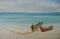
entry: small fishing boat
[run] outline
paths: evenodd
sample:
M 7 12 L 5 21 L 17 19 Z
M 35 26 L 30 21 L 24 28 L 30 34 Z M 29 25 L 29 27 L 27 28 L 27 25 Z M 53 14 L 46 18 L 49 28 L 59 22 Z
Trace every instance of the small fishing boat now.
M 39 22 L 38 24 L 34 25 L 32 24 L 31 28 L 32 32 L 37 31 L 40 29 L 42 33 L 43 32 L 49 31 L 53 29 L 53 25 L 51 25 L 48 27 L 42 27 L 43 23 L 44 22 Z

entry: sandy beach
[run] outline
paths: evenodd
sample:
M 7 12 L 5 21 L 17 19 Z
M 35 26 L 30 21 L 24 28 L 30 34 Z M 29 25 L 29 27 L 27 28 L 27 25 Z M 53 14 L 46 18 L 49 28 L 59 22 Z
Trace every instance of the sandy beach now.
M 0 39 L 60 39 L 60 29 L 58 28 L 54 28 L 53 30 L 45 32 L 38 31 L 34 32 L 28 31 L 26 32 L 22 31 L 12 30 L 2 29 L 1 27 L 0 32 Z

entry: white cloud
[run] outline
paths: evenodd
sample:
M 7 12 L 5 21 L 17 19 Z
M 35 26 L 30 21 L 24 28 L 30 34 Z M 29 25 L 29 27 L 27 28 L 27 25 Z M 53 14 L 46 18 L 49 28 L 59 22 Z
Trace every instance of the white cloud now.
M 60 4 L 57 4 L 58 3 L 50 2 L 50 1 L 17 0 L 17 1 L 16 0 L 4 0 L 0 2 L 0 11 L 20 11 L 20 12 L 45 12 L 46 11 L 46 12 L 60 12 Z M 59 8 L 58 7 L 59 7 Z M 58 8 L 58 9 L 57 9 Z

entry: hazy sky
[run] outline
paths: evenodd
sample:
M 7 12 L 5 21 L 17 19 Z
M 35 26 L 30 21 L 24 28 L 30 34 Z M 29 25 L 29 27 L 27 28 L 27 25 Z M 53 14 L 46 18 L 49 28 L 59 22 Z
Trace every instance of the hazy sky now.
M 60 0 L 0 0 L 0 11 L 11 11 L 24 12 L 60 12 Z

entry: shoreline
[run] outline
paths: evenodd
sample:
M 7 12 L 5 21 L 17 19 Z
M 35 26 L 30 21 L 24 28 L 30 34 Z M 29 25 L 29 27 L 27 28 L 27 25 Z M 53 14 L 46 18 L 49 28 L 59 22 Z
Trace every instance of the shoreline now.
M 0 29 L 0 39 L 60 39 L 60 28 L 54 28 L 53 30 L 45 32 L 38 31 L 34 32 L 28 31 L 19 31 L 15 29 L 16 30 L 11 30 L 7 29 L 9 30 L 1 28 Z

